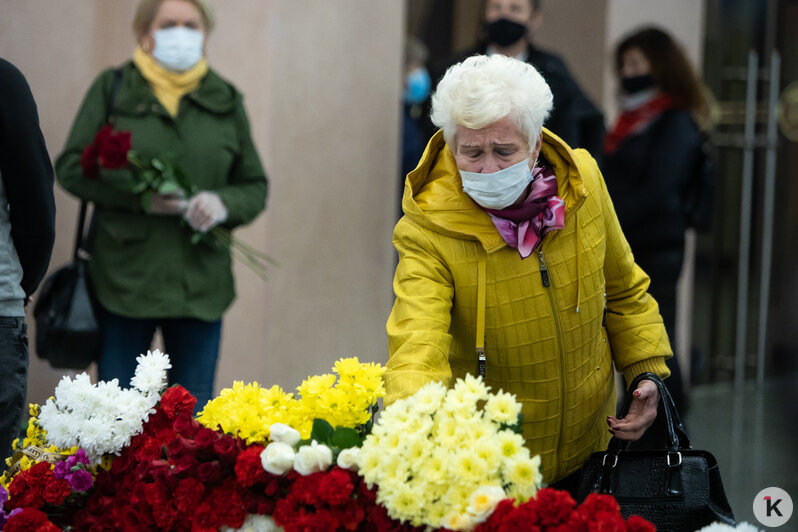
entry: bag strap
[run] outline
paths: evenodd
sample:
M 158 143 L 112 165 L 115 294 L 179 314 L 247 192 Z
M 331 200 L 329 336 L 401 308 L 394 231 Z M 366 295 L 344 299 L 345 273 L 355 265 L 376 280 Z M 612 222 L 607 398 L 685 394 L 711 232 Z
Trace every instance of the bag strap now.
M 672 397 L 665 383 L 654 373 L 647 372 L 637 376 L 630 384 L 626 392 L 624 402 L 619 417 L 625 417 L 634 398 L 633 393 L 641 381 L 650 380 L 656 385 L 659 393 L 659 401 L 658 415 L 655 424 L 665 424 L 665 448 L 670 452 L 675 453 L 682 449 L 690 449 L 690 443 Z M 628 443 L 613 436 L 608 446 L 608 452 L 616 453 L 625 448 Z
M 92 214 L 88 234 L 84 234 L 85 223 L 88 207 L 88 202 L 81 200 L 80 211 L 78 217 L 78 223 L 73 255 L 73 260 L 80 258 L 86 258 L 90 256 L 93 249 L 94 234 L 96 229 L 95 224 L 94 211 Z M 116 97 L 122 81 L 122 68 L 115 68 L 108 100 L 106 100 L 106 105 L 105 124 L 109 123 L 114 110 Z M 82 256 L 81 250 L 86 254 Z

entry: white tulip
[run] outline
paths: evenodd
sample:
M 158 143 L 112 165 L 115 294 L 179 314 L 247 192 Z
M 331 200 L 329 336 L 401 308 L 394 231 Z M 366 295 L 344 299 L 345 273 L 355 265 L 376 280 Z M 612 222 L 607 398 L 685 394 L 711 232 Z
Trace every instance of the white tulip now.
M 270 433 L 269 438 L 272 442 L 280 442 L 285 443 L 293 447 L 300 441 L 301 437 L 299 432 L 288 425 L 281 423 L 273 423 L 269 429 Z
M 338 468 L 356 470 L 359 468 L 360 448 L 356 447 L 345 449 L 340 452 L 337 459 Z
M 275 475 L 282 475 L 291 469 L 294 465 L 295 458 L 296 454 L 292 446 L 286 443 L 280 442 L 271 442 L 262 452 L 260 456 L 263 468 L 268 472 Z
M 332 452 L 330 448 L 323 444 L 319 444 L 314 440 L 311 444 L 300 447 L 296 454 L 294 461 L 294 469 L 302 475 L 306 476 L 316 472 L 324 471 L 330 467 L 332 463 Z

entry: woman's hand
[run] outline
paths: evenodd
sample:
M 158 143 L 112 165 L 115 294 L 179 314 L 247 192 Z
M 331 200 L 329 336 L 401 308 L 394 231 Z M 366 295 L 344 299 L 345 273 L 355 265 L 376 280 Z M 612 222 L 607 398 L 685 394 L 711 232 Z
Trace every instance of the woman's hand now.
M 188 202 L 185 198 L 185 193 L 177 193 L 163 194 L 157 193 L 152 195 L 149 210 L 150 214 L 167 215 L 179 215 L 185 213 L 188 206 Z
M 218 194 L 206 191 L 202 191 L 191 198 L 188 203 L 188 207 L 185 213 L 185 219 L 194 230 L 202 232 L 206 232 L 227 219 L 228 213 L 227 209 Z
M 642 380 L 633 394 L 633 399 L 626 416 L 620 420 L 612 416 L 606 417 L 610 432 L 618 439 L 635 441 L 641 438 L 644 433 L 653 423 L 656 417 L 659 400 L 658 388 L 655 383 L 649 380 Z

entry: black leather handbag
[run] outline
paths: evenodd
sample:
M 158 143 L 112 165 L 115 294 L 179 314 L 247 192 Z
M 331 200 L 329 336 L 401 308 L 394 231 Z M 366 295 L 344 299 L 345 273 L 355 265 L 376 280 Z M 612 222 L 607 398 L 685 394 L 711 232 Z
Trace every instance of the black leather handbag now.
M 613 436 L 605 452 L 593 453 L 581 470 L 577 496 L 581 501 L 590 493 L 612 494 L 620 504 L 622 516 L 639 515 L 653 523 L 658 531 L 691 532 L 717 521 L 734 526 L 735 520 L 724 491 L 717 462 L 713 455 L 706 451 L 692 449 L 668 389 L 658 376 L 649 372 L 636 377 L 628 389 L 620 417 L 625 417 L 632 400 L 632 394 L 641 380 L 647 379 L 657 383 L 660 399 L 656 421 L 646 434 L 651 443 L 639 445 L 627 445 Z
M 78 229 L 72 262 L 56 271 L 47 278 L 42 285 L 33 313 L 36 325 L 35 346 L 38 357 L 48 361 L 53 368 L 83 370 L 100 356 L 100 330 L 97 318 L 95 303 L 88 276 L 88 262 L 90 258 L 89 239 L 84 236 L 84 227 L 87 209 L 86 203 L 82 201 L 78 224 Z

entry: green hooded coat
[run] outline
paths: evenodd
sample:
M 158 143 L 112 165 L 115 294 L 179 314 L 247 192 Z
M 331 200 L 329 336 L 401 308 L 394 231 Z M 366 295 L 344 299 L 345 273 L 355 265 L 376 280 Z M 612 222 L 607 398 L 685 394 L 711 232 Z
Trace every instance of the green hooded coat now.
M 229 248 L 214 243 L 211 237 L 192 245 L 192 230 L 180 215 L 164 216 L 145 213 L 140 196 L 128 191 L 134 175 L 132 169 L 102 170 L 97 180 L 85 178 L 81 168 L 81 154 L 106 122 L 115 70 L 109 69 L 102 73 L 88 91 L 71 130 L 64 150 L 56 162 L 57 181 L 70 193 L 96 205 L 96 228 L 89 272 L 97 298 L 107 310 L 131 318 L 167 318 L 188 317 L 211 321 L 220 318 L 235 296 Z M 173 118 L 159 102 L 134 64 L 129 62 L 121 67 L 121 82 L 115 95 L 109 120 L 116 131 L 131 131 L 132 148 L 143 162 L 168 155 L 183 169 L 197 190 L 213 191 L 219 195 L 228 210 L 228 217 L 223 226 L 229 229 L 251 222 L 264 208 L 267 191 L 267 180 L 253 142 L 241 94 L 231 85 L 210 69 L 197 88 L 181 99 L 177 116 Z

